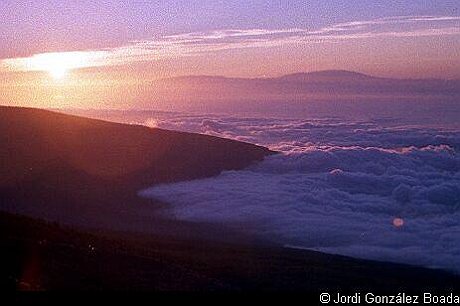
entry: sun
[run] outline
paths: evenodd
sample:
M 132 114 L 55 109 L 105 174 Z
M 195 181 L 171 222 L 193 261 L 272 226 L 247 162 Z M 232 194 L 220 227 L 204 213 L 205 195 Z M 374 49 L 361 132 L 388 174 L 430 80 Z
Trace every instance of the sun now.
M 106 61 L 107 53 L 106 51 L 67 51 L 65 52 L 55 52 L 39 53 L 28 57 L 0 60 L 0 73 L 2 69 L 2 63 L 9 67 L 14 71 L 35 71 L 44 72 L 48 78 L 58 81 L 67 82 L 75 79 L 78 74 L 72 75 L 72 78 L 68 77 L 73 71 L 77 71 L 84 68 L 104 66 Z
M 65 78 L 72 70 L 86 67 L 90 64 L 89 62 L 90 56 L 85 53 L 76 51 L 77 52 L 62 52 L 46 53 L 36 54 L 28 58 L 23 59 L 22 65 L 28 69 L 25 70 L 34 71 L 40 71 L 47 72 L 49 76 L 56 80 L 61 80 Z
M 48 72 L 51 76 L 53 79 L 58 80 L 63 79 L 68 73 L 68 69 L 64 68 L 66 67 L 61 67 L 57 66 L 55 67 L 50 67 L 48 68 Z

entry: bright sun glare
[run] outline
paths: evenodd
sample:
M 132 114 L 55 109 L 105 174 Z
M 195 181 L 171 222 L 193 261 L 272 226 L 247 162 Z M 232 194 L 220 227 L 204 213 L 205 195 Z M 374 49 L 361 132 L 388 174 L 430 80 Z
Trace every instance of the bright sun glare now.
M 58 80 L 63 78 L 67 75 L 68 71 L 66 68 L 62 67 L 51 67 L 48 69 L 48 73 L 55 79 Z
M 89 64 L 88 56 L 81 52 L 56 52 L 54 53 L 49 53 L 37 54 L 31 57 L 24 59 L 21 64 L 28 70 L 35 71 L 44 71 L 48 73 L 52 78 L 56 80 L 60 80 L 64 78 L 68 75 L 71 70 L 80 68 L 85 67 Z
M 82 59 L 78 55 L 71 53 L 48 53 L 35 56 L 31 61 L 31 63 L 36 69 L 48 72 L 51 77 L 56 80 L 60 80 L 64 78 L 72 68 L 76 68 L 82 63 Z

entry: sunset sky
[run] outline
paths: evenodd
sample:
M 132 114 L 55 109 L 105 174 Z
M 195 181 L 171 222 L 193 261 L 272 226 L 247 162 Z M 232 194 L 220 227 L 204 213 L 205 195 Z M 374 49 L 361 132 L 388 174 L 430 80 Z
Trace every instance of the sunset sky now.
M 0 83 L 3 93 L 0 97 L 0 103 L 13 104 L 12 99 L 24 101 L 43 94 L 43 87 L 66 83 L 81 86 L 119 86 L 114 84 L 135 85 L 149 80 L 180 75 L 219 75 L 241 77 L 268 77 L 297 72 L 333 69 L 347 69 L 380 76 L 407 78 L 460 78 L 460 6 L 458 1 L 397 0 L 387 1 L 343 0 L 300 1 L 160 1 L 62 1 L 54 0 L 32 1 L 17 1 L 3 0 L 0 4 Z

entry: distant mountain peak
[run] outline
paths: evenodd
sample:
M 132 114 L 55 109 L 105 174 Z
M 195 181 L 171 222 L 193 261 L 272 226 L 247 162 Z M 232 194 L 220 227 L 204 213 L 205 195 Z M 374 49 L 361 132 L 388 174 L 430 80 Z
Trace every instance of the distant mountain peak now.
M 324 71 L 307 72 L 295 73 L 286 75 L 279 77 L 279 79 L 292 80 L 309 80 L 320 79 L 322 80 L 327 79 L 336 80 L 341 79 L 345 80 L 348 79 L 370 79 L 375 77 L 361 73 L 352 71 L 342 70 L 322 70 Z
M 331 80 L 372 79 L 376 79 L 377 77 L 372 76 L 357 72 L 344 70 L 323 70 L 321 71 L 307 72 L 303 72 L 295 73 L 284 75 L 280 77 L 266 78 L 261 78 L 268 80 L 278 80 L 301 81 L 327 80 Z M 262 80 L 259 78 L 252 78 L 230 77 L 215 75 L 187 75 L 185 76 L 181 76 L 169 78 L 163 80 L 186 81 L 212 82 L 221 81 L 239 81 Z

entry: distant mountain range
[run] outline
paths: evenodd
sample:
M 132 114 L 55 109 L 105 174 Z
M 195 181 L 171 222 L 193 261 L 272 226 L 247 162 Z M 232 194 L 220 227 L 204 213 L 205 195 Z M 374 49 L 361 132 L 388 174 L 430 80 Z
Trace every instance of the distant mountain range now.
M 460 97 L 460 80 L 424 79 L 397 79 L 376 77 L 356 72 L 340 70 L 331 70 L 306 73 L 296 73 L 273 78 L 233 78 L 218 76 L 186 76 L 157 80 L 139 89 L 137 96 L 138 106 L 145 109 L 152 108 L 161 109 L 165 104 L 173 108 L 176 106 L 182 109 L 188 105 L 202 105 L 205 109 L 244 107 L 269 107 L 274 105 L 304 102 L 327 101 L 374 101 L 391 100 L 418 101 L 422 99 L 445 99 L 455 100 Z
M 337 81 L 351 79 L 359 80 L 370 79 L 381 79 L 381 78 L 370 76 L 362 73 L 350 71 L 342 70 L 324 70 L 326 71 L 321 71 L 301 73 L 295 73 L 282 76 L 274 79 L 279 79 L 289 81 L 300 81 L 305 82 L 316 81 L 320 80 L 324 81 L 329 80 L 327 81 L 335 80 Z
M 233 80 L 246 81 L 253 81 L 257 80 L 262 81 L 272 81 L 317 82 L 340 81 L 345 81 L 356 80 L 360 81 L 377 80 L 384 81 L 382 80 L 412 81 L 442 81 L 446 82 L 453 81 L 460 81 L 455 79 L 447 79 L 425 78 L 416 79 L 392 78 L 374 76 L 358 72 L 345 70 L 321 70 L 323 71 L 301 72 L 284 75 L 278 77 L 266 78 L 267 77 L 259 78 L 252 78 L 230 77 L 206 75 L 191 75 L 160 79 L 164 81 L 167 80 L 193 80 L 222 81 L 226 80 L 229 81 Z

